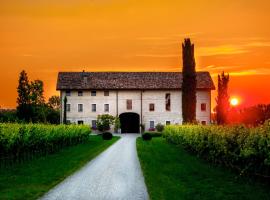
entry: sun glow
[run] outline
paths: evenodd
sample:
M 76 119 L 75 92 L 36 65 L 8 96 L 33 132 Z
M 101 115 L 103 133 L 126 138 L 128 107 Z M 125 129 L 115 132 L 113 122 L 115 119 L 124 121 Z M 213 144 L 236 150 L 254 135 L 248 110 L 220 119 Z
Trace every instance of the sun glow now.
M 231 98 L 230 100 L 230 104 L 233 106 L 235 106 L 239 105 L 239 99 L 234 97 L 235 98 Z

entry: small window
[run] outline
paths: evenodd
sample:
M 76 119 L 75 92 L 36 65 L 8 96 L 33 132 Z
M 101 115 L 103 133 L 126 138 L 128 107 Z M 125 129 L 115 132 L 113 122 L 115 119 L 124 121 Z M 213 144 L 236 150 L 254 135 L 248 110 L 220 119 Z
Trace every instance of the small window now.
M 83 112 L 83 104 L 78 104 L 78 112 Z
M 96 129 L 96 120 L 92 120 L 92 128 Z
M 201 111 L 206 111 L 206 103 L 202 103 L 201 106 Z
M 109 104 L 104 104 L 104 110 L 105 112 L 109 112 Z
M 104 96 L 109 96 L 109 91 L 104 91 Z
M 126 101 L 126 104 L 127 110 L 132 110 L 132 99 L 131 101 L 130 99 Z
M 165 97 L 166 105 L 165 104 L 166 111 L 170 111 L 171 109 L 171 100 L 170 93 L 166 93 Z
M 92 112 L 96 112 L 96 104 L 92 104 Z
M 83 96 L 83 91 L 78 91 L 78 96 Z
M 201 121 L 202 126 L 203 125 L 206 125 L 206 121 Z
M 155 109 L 155 104 L 154 103 L 150 103 L 149 106 L 149 111 L 154 111 Z
M 170 125 L 170 121 L 166 121 L 166 125 Z
M 155 124 L 154 121 L 150 121 L 150 129 L 154 129 L 155 128 Z
M 69 112 L 70 112 L 71 108 L 71 104 L 66 104 L 66 111 Z
M 69 90 L 66 91 L 66 96 L 71 96 L 71 91 Z
M 79 124 L 84 124 L 84 121 L 83 120 L 79 120 L 78 123 Z
M 91 96 L 96 96 L 96 91 L 91 91 Z

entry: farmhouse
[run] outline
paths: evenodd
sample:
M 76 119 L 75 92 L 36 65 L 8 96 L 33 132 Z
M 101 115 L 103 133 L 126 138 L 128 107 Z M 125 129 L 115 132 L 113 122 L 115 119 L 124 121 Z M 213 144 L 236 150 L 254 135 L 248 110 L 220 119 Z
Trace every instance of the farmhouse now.
M 63 120 L 63 102 L 65 95 L 67 98 L 67 104 L 66 108 L 67 114 L 67 121 L 72 123 L 85 124 L 95 127 L 97 116 L 101 114 L 109 114 L 120 118 L 122 132 L 131 132 L 135 133 L 140 131 L 140 124 L 145 125 L 145 130 L 154 129 L 157 123 L 166 124 L 182 124 L 182 94 L 181 90 L 182 80 L 182 73 L 178 72 L 86 72 L 58 72 L 57 90 L 59 90 L 62 104 L 61 107 L 61 123 Z M 197 72 L 197 88 L 196 119 L 203 124 L 209 124 L 211 112 L 211 91 L 215 88 L 209 72 Z

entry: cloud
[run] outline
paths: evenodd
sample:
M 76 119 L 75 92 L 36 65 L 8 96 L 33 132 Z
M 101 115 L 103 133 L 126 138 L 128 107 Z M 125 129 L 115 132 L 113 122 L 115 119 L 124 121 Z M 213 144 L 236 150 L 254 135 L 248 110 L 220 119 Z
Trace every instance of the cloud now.
M 258 75 L 270 75 L 270 69 L 266 68 L 258 68 L 258 69 L 242 70 L 229 72 L 230 76 L 243 76 Z M 220 73 L 211 73 L 212 76 L 216 76 Z
M 135 57 L 145 57 L 160 58 L 172 58 L 179 57 L 179 54 L 137 54 L 139 55 L 135 55 Z
M 201 47 L 197 48 L 197 52 L 198 56 L 211 56 L 222 55 L 226 55 L 241 54 L 249 52 L 250 51 L 246 49 L 241 46 L 233 45 L 221 45 L 219 46 L 205 47 Z

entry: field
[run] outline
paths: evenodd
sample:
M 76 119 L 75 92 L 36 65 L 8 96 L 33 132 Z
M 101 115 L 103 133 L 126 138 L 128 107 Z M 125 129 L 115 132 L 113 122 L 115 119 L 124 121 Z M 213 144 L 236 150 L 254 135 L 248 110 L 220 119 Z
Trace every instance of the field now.
M 243 177 L 239 177 L 238 173 L 233 173 L 228 168 L 215 166 L 207 161 L 187 152 L 181 144 L 177 145 L 167 142 L 164 138 L 158 137 L 160 138 L 154 138 L 150 141 L 144 141 L 140 138 L 137 139 L 137 146 L 138 154 L 143 172 L 150 197 L 153 200 L 206 200 L 210 199 L 241 200 L 270 199 L 269 187 L 261 183 L 255 182 Z

